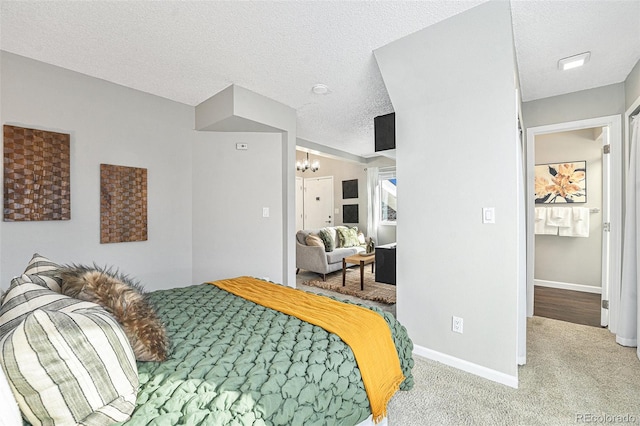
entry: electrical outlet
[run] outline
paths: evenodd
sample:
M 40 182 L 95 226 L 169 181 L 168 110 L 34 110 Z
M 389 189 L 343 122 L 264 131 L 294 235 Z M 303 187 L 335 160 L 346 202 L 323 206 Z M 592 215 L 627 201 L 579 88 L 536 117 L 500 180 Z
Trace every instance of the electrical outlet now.
M 455 332 L 462 334 L 463 332 L 463 319 L 459 317 L 453 316 L 452 319 L 452 331 Z

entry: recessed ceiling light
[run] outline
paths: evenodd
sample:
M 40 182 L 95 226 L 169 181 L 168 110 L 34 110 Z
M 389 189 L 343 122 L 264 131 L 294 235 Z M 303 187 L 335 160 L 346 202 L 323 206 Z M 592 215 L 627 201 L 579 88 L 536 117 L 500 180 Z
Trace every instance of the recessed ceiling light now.
M 323 84 L 316 84 L 312 86 L 312 92 L 319 95 L 326 94 L 329 92 L 329 89 L 327 85 Z
M 590 57 L 590 52 L 586 52 L 558 60 L 558 68 L 563 71 L 575 68 L 582 66 L 589 61 Z

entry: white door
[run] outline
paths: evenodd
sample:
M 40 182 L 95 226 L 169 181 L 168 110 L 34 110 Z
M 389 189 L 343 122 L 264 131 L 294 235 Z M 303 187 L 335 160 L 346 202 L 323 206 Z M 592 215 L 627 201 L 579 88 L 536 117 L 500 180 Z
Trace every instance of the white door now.
M 304 229 L 304 220 L 303 216 L 304 212 L 304 183 L 302 177 L 296 177 L 296 231 Z
M 304 179 L 304 229 L 318 229 L 323 227 L 332 226 L 334 222 L 333 215 L 333 176 L 328 177 L 312 178 Z

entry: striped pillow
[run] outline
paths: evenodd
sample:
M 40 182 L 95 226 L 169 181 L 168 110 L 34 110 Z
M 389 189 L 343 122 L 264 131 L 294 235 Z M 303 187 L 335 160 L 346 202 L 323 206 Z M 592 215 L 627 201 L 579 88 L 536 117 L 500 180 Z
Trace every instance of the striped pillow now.
M 37 309 L 56 310 L 67 312 L 72 312 L 77 309 L 88 308 L 98 306 L 93 303 L 77 300 L 57 293 L 33 282 L 34 276 L 23 275 L 13 279 L 9 289 L 3 296 L 2 306 L 0 309 L 0 340 L 6 334 L 17 327 L 31 312 Z
M 127 420 L 135 407 L 138 384 L 137 368 L 133 352 L 121 327 L 110 314 L 96 304 L 76 300 L 28 282 L 28 276 L 23 275 L 20 282 L 12 283 L 0 312 L 0 361 L 24 417 L 33 425 L 48 424 L 67 424 L 106 425 Z
M 23 423 L 17 402 L 16 402 L 11 389 L 5 375 L 4 370 L 0 367 L 0 411 L 2 414 L 2 421 L 7 423 L 0 423 L 0 424 L 13 425 L 20 425 Z
M 35 253 L 27 266 L 27 267 L 23 274 L 30 275 L 34 275 L 37 277 L 32 277 L 34 283 L 45 286 L 56 292 L 60 293 L 60 291 L 62 280 L 59 275 L 60 265 L 37 253 Z

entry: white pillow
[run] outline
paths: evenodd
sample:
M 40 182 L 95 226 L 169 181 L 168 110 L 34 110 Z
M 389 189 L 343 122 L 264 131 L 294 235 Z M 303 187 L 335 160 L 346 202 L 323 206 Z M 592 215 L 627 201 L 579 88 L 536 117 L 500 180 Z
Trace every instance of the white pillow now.
M 27 274 L 13 280 L 0 311 L 0 360 L 14 396 L 25 418 L 33 425 L 50 424 L 64 424 L 107 425 L 128 420 L 135 407 L 138 384 L 137 367 L 132 349 L 122 328 L 106 310 L 94 303 L 76 300 L 31 282 Z
M 37 253 L 35 253 L 25 269 L 24 274 L 32 276 L 32 281 L 37 284 L 45 286 L 60 294 L 62 281 L 59 274 L 60 269 L 60 265 Z
M 60 310 L 68 312 L 83 308 L 89 308 L 98 306 L 94 303 L 77 300 L 61 294 L 40 284 L 37 276 L 31 275 L 21 275 L 23 276 L 13 278 L 9 289 L 3 296 L 2 305 L 0 308 L 0 340 L 6 334 L 17 327 L 24 319 L 29 314 L 33 311 L 40 308 L 45 308 L 49 310 Z
M 0 367 L 0 411 L 2 414 L 0 417 L 0 425 L 5 426 L 10 426 L 20 425 L 23 423 L 19 408 L 8 382 L 3 369 Z

